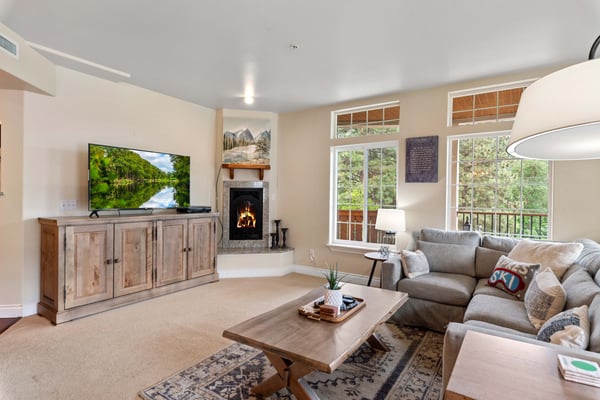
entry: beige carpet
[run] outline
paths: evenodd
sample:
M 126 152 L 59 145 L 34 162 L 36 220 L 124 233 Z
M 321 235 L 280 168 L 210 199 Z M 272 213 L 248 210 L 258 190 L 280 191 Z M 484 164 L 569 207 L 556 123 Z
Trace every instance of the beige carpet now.
M 299 296 L 323 282 L 322 278 L 293 274 L 284 277 L 262 278 L 228 279 L 146 301 L 55 326 L 44 318 L 37 316 L 24 317 L 0 336 L 0 400 L 59 399 L 131 400 L 138 399 L 138 391 L 209 356 L 233 343 L 221 337 L 222 331 L 230 326 Z

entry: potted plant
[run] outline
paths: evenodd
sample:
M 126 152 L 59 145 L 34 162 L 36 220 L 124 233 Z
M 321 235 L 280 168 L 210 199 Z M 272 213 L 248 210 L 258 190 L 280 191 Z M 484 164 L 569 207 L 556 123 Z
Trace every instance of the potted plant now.
M 341 289 L 343 276 L 340 276 L 339 271 L 338 265 L 336 262 L 335 267 L 328 266 L 328 271 L 324 272 L 327 283 L 325 287 L 324 300 L 324 304 L 332 305 L 340 307 L 343 303 L 343 297 Z

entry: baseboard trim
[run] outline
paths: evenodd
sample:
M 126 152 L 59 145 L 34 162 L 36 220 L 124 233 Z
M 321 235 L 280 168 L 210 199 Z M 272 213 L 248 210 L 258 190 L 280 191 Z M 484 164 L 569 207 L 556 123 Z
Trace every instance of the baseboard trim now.
M 324 274 L 329 270 L 325 269 L 300 265 L 293 265 L 292 272 L 306 275 L 322 277 L 324 278 Z M 344 277 L 343 282 L 365 285 L 368 283 L 368 276 L 357 274 L 347 273 L 341 272 L 340 274 Z M 376 287 L 380 287 L 380 279 L 374 276 L 371 283 L 371 286 Z
M 30 303 L 32 304 L 27 304 L 23 305 L 23 317 L 37 314 L 37 303 Z
M 0 305 L 0 318 L 13 318 L 20 317 L 24 316 L 23 310 L 23 306 L 15 304 L 16 305 Z

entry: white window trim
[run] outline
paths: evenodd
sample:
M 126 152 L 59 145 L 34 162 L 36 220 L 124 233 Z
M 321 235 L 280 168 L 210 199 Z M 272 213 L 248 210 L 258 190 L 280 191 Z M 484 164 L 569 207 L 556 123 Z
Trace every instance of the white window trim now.
M 398 188 L 399 166 L 399 140 L 394 140 L 390 141 L 382 141 L 357 144 L 339 145 L 334 145 L 330 147 L 330 184 L 329 191 L 330 195 L 329 204 L 329 238 L 327 246 L 333 250 L 354 253 L 363 253 L 364 250 L 378 250 L 381 244 L 335 239 L 335 232 L 337 209 L 336 199 L 337 193 L 337 169 L 335 164 L 336 160 L 335 156 L 337 151 L 344 151 L 360 149 L 361 150 L 366 150 L 374 148 L 391 147 L 395 147 L 397 154 L 396 180 Z M 398 198 L 398 193 L 396 193 L 396 202 Z M 369 195 L 365 192 L 364 196 Z
M 392 101 L 374 104 L 358 107 L 354 107 L 343 109 L 335 110 L 331 112 L 330 119 L 330 138 L 336 140 L 345 140 L 349 138 L 337 138 L 337 115 L 346 113 L 350 112 L 354 113 L 355 112 L 367 111 L 372 109 L 383 108 L 391 106 L 400 104 L 399 100 Z M 364 138 L 364 136 L 356 136 L 359 138 Z
M 454 140 L 467 139 L 475 137 L 481 138 L 486 137 L 496 137 L 502 135 L 509 135 L 511 131 L 502 130 L 500 131 L 453 135 L 447 136 L 446 153 L 446 193 L 445 198 L 446 202 L 445 207 L 445 229 L 447 230 L 451 229 L 452 211 L 452 200 L 451 198 L 453 177 L 451 176 L 452 172 L 452 141 Z M 554 192 L 553 188 L 554 174 L 554 162 L 549 161 L 548 172 L 549 170 L 548 187 L 548 210 L 549 214 L 548 223 L 548 240 L 551 240 L 553 236 L 553 225 L 554 213 L 553 204 Z
M 466 89 L 448 92 L 447 109 L 447 127 L 453 127 L 452 122 L 453 100 L 456 97 L 460 97 L 468 95 L 475 95 L 483 93 L 500 91 L 505 90 L 524 87 L 525 88 L 540 78 L 534 78 L 532 79 L 522 80 L 503 84 L 491 85 L 468 89 Z M 490 122 L 489 120 L 484 122 Z M 475 126 L 478 123 L 474 123 Z M 513 120 L 514 118 L 509 119 Z

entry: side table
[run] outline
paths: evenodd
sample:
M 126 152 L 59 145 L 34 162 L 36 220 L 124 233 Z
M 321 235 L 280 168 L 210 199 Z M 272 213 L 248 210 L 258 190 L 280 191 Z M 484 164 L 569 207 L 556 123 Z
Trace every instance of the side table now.
M 381 260 L 382 263 L 388 259 L 388 256 L 384 256 L 382 253 L 378 252 L 369 252 L 364 255 L 364 257 L 370 260 L 373 260 L 373 262 L 368 282 L 367 286 L 370 286 L 373 277 L 377 262 Z
M 570 354 L 568 348 L 552 348 L 485 334 L 468 330 L 461 347 L 445 393 L 444 400 L 458 400 L 533 399 L 556 400 L 573 399 L 584 400 L 600 399 L 600 388 L 564 380 L 561 376 L 557 363 L 557 354 L 564 354 L 600 362 L 599 357 Z

